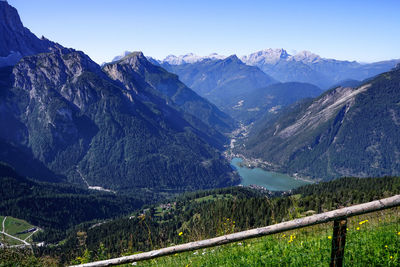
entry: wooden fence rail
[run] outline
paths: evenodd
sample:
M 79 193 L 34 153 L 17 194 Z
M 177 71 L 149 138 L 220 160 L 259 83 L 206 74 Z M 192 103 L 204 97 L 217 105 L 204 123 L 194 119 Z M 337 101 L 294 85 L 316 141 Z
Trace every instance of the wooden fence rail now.
M 305 227 L 332 221 L 340 222 L 350 217 L 395 207 L 400 206 L 400 195 L 395 196 L 362 204 L 361 204 L 335 210 L 302 218 L 254 229 L 217 237 L 210 239 L 187 243 L 142 253 L 138 254 L 84 264 L 75 266 L 85 267 L 104 266 L 109 266 L 147 260 L 163 256 L 195 250 L 210 247 L 217 246 L 252 238 L 264 236 Z M 333 261 L 330 266 L 341 266 L 341 263 L 337 263 Z M 341 254 L 344 247 L 344 239 L 342 246 L 338 246 L 343 249 L 337 253 Z M 336 255 L 336 251 L 332 255 Z

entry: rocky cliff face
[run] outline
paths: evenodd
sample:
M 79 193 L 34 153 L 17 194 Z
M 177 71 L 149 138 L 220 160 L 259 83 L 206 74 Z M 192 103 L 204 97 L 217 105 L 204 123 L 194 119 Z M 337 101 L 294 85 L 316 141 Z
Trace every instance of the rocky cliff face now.
M 360 177 L 390 175 L 398 175 L 400 171 L 400 143 L 398 139 L 400 111 L 400 73 L 398 69 L 383 74 L 355 88 L 338 87 L 311 101 L 303 102 L 291 107 L 283 112 L 275 119 L 263 124 L 256 125 L 246 145 L 248 155 L 261 158 L 271 163 L 279 170 L 294 173 L 298 173 L 320 179 L 330 179 L 341 176 L 355 176 Z
M 49 52 L 52 48 L 61 47 L 61 46 L 44 38 L 40 39 L 38 38 L 26 28 L 23 25 L 16 9 L 8 4 L 6 1 L 0 1 L 0 44 L 1 42 L 0 51 L 0 67 L 4 66 L 13 65 L 19 61 L 22 57 L 36 54 L 44 52 Z

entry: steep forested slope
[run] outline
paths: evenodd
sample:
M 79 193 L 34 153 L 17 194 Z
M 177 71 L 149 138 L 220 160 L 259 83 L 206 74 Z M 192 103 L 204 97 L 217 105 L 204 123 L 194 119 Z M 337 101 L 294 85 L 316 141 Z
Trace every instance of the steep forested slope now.
M 400 70 L 398 69 L 382 74 L 358 87 L 354 88 L 339 87 L 331 90 L 316 99 L 300 103 L 287 109 L 273 120 L 262 122 L 256 125 L 247 142 L 244 150 L 247 155 L 260 158 L 270 163 L 272 168 L 291 173 L 298 173 L 316 178 L 330 179 L 342 176 L 356 176 L 360 177 L 390 175 L 396 175 L 400 173 L 400 145 L 399 141 L 400 119 Z

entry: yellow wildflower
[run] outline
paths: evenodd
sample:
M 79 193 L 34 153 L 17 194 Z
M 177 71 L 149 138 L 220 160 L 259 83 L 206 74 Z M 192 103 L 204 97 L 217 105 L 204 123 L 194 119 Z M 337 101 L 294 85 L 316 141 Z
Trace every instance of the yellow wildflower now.
M 400 232 L 396 233 L 400 236 Z
M 357 227 L 356 230 L 360 230 L 360 227 Z
M 385 248 L 388 248 L 388 245 L 385 245 Z
M 390 259 L 393 259 L 393 256 L 390 256 Z
M 284 234 L 283 233 L 282 238 L 286 237 L 286 234 Z
M 183 234 L 183 232 L 181 232 L 177 235 L 182 236 Z
M 332 236 L 328 236 L 328 239 L 332 239 Z

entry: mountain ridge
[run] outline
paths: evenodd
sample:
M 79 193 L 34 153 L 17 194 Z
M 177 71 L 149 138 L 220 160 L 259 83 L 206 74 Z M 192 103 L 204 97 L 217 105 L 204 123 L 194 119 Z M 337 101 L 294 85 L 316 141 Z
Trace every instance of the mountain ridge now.
M 400 112 L 399 105 L 400 71 L 394 70 L 381 74 L 357 87 L 338 87 L 330 90 L 315 99 L 304 101 L 290 107 L 284 111 L 275 119 L 256 125 L 248 140 L 244 149 L 249 156 L 260 158 L 274 165 L 276 170 L 307 176 L 317 179 L 331 179 L 343 176 L 355 176 L 359 177 L 393 175 L 400 173 L 399 143 L 396 132 L 398 132 Z
M 266 73 L 270 75 L 274 78 L 282 82 L 288 82 L 292 81 L 312 83 L 324 89 L 328 88 L 341 81 L 349 79 L 362 80 L 379 74 L 388 71 L 400 62 L 400 59 L 396 59 L 371 63 L 362 64 L 356 61 L 339 60 L 326 58 L 320 56 L 309 51 L 302 51 L 292 55 L 282 48 L 280 49 L 266 49 L 241 57 L 241 60 L 247 64 L 257 66 Z
M 267 48 L 238 58 L 247 65 L 259 67 L 263 72 L 269 75 L 276 80 L 282 82 L 301 82 L 314 84 L 323 89 L 327 89 L 344 80 L 352 79 L 355 80 L 362 80 L 379 74 L 388 71 L 400 62 L 400 59 L 394 59 L 369 63 L 361 63 L 354 61 L 325 58 L 306 50 L 291 54 L 282 48 L 277 49 Z M 191 64 L 195 64 L 203 61 L 212 60 L 225 59 L 226 57 L 213 54 L 203 57 L 191 53 L 181 56 L 177 56 L 171 55 L 162 60 L 151 58 L 152 62 L 158 64 L 172 65 L 172 67 L 179 68 L 180 65 Z M 187 55 L 188 61 L 184 60 Z

